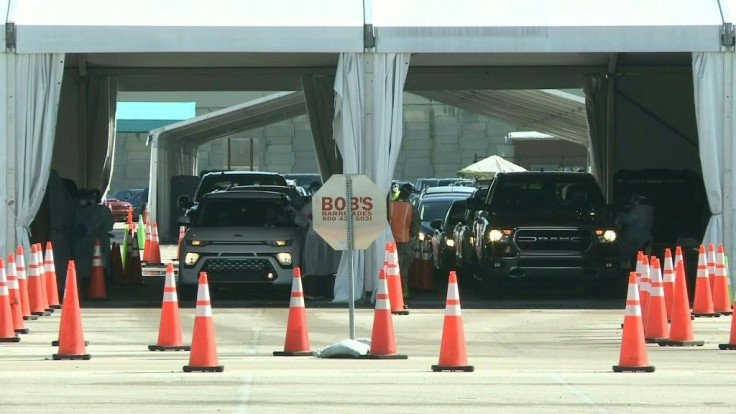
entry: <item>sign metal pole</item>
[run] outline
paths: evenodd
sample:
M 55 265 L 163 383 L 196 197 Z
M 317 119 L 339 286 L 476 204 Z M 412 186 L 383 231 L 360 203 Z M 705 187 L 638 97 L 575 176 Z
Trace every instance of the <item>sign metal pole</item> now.
M 354 288 L 355 284 L 353 262 L 353 245 L 354 241 L 352 209 L 352 175 L 346 175 L 346 192 L 347 234 L 348 268 L 349 276 L 349 294 L 348 298 L 349 304 L 349 332 L 351 341 L 355 339 L 355 317 Z

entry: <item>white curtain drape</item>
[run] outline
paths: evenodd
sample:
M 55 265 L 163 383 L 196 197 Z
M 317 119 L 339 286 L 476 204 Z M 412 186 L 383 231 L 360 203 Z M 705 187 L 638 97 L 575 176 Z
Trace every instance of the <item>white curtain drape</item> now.
M 29 227 L 41 204 L 47 185 L 52 157 L 59 101 L 64 65 L 64 54 L 17 54 L 15 58 L 16 69 L 15 96 L 15 157 L 16 161 L 15 202 L 13 209 L 16 219 L 16 242 L 24 246 L 25 251 L 29 253 Z
M 334 136 L 343 159 L 343 173 L 348 174 L 367 174 L 383 192 L 388 193 L 401 145 L 403 122 L 403 89 L 409 65 L 410 54 L 380 54 L 344 53 L 340 55 L 335 82 L 335 117 L 333 123 Z M 379 270 L 383 263 L 385 242 L 393 240 L 388 223 L 384 234 L 379 236 L 373 245 L 367 250 L 354 252 L 355 298 L 359 301 L 365 292 L 374 292 Z M 347 255 L 343 254 L 340 264 L 335 285 L 335 301 L 347 301 L 349 297 L 349 270 L 347 266 Z
M 732 52 L 693 53 L 692 63 L 694 86 L 694 97 L 699 143 L 699 149 L 704 183 L 711 213 L 711 217 L 703 239 L 703 244 L 724 242 L 724 208 L 730 208 L 733 217 L 734 211 L 733 204 L 725 207 L 723 202 L 724 176 L 725 167 L 724 156 L 727 148 L 726 141 L 733 143 L 736 126 L 733 115 L 736 111 L 732 97 L 734 92 L 733 68 L 736 63 L 736 54 Z M 730 242 L 730 251 L 726 252 L 729 257 L 734 258 L 736 253 L 733 242 Z M 732 179 L 730 193 L 734 195 L 734 179 Z M 731 156 L 733 161 L 733 145 L 731 145 Z

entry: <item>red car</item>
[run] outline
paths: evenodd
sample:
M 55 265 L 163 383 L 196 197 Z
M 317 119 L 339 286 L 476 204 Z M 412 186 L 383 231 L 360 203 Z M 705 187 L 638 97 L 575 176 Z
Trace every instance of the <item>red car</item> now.
M 123 222 L 127 221 L 128 213 L 129 210 L 132 209 L 132 204 L 127 202 L 114 199 L 106 199 L 105 203 L 111 211 L 115 222 Z

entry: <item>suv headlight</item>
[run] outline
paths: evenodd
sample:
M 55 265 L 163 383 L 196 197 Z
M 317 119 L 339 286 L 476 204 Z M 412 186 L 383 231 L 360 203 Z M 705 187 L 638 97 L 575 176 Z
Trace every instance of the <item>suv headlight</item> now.
M 451 239 L 447 238 L 445 244 L 449 247 L 454 247 L 455 244 L 454 239 Z
M 280 265 L 284 266 L 288 266 L 292 265 L 292 257 L 290 253 L 282 252 L 283 253 L 278 253 L 276 254 L 276 258 Z
M 417 236 L 418 240 L 423 241 L 425 240 L 426 236 L 427 235 L 423 232 L 419 232 Z
M 596 233 L 599 237 L 599 241 L 601 242 L 605 242 L 610 243 L 615 241 L 617 237 L 617 235 L 615 231 L 610 229 L 606 230 L 597 230 Z
M 200 257 L 199 253 L 188 252 L 185 256 L 184 263 L 184 264 L 188 266 L 192 266 L 196 264 Z

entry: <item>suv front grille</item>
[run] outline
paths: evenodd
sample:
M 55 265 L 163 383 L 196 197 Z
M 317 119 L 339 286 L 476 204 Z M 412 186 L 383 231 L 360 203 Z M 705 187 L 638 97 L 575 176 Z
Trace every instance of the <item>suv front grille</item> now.
M 592 243 L 591 236 L 589 232 L 577 229 L 549 229 L 523 228 L 516 231 L 514 237 L 514 242 L 520 251 L 535 252 L 566 251 L 564 252 L 583 252 L 589 249 Z
M 202 271 L 206 271 L 210 282 L 216 283 L 221 282 L 225 283 L 232 282 L 270 282 L 274 280 L 267 277 L 270 272 L 275 279 L 276 272 L 269 260 L 256 258 L 237 259 L 215 258 L 210 258 L 203 264 Z

